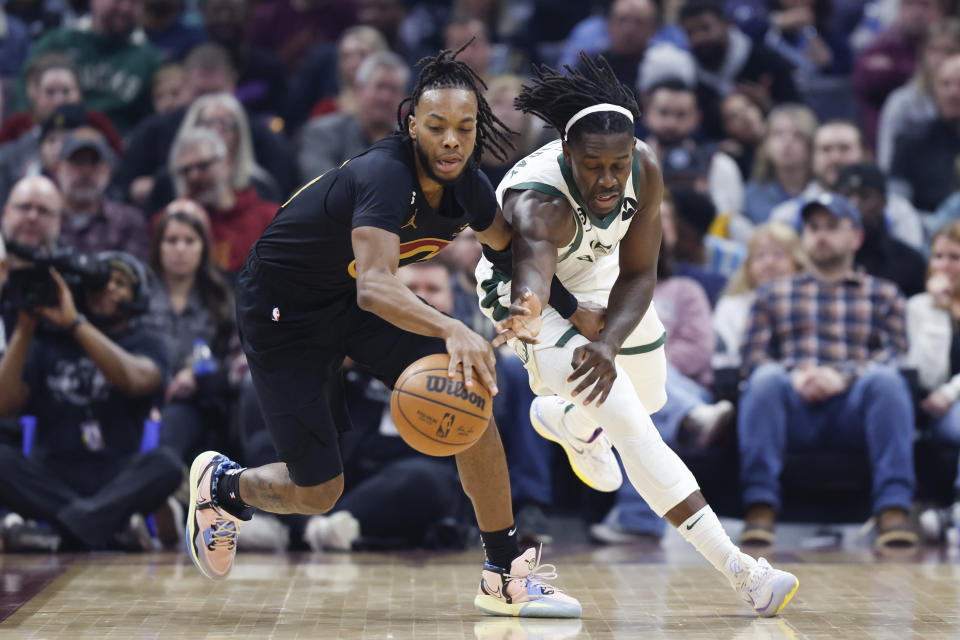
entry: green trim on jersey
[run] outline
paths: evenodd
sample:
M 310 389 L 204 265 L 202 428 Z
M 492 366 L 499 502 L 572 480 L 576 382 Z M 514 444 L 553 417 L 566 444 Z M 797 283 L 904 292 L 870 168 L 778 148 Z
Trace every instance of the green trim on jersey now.
M 558 259 L 558 263 L 561 262 L 577 251 L 582 241 L 584 232 L 582 223 L 578 215 L 574 211 L 574 217 L 577 227 L 575 237 L 569 246 L 569 249 Z
M 491 278 L 485 280 L 480 283 L 481 289 L 487 293 L 481 300 L 480 303 L 481 308 L 491 309 L 493 320 L 498 322 L 509 316 L 509 309 L 499 303 L 498 285 L 502 282 L 509 282 L 510 278 L 494 266 Z
M 566 199 L 566 195 L 554 186 L 545 183 L 533 181 L 514 184 L 507 187 L 505 191 L 514 190 L 532 190 Z

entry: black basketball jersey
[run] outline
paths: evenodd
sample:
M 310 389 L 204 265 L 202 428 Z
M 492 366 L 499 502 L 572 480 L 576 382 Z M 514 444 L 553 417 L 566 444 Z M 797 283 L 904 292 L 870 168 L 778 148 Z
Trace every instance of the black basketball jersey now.
M 494 189 L 472 159 L 456 184 L 445 188 L 440 206 L 436 211 L 425 200 L 417 178 L 412 142 L 406 136 L 394 135 L 375 144 L 367 150 L 315 179 L 300 189 L 283 206 L 252 249 L 262 263 L 283 274 L 285 290 L 302 291 L 304 296 L 354 288 L 356 273 L 351 238 L 352 228 L 373 226 L 398 235 L 400 240 L 400 265 L 423 261 L 435 255 L 468 225 L 477 231 L 484 231 L 493 221 L 497 206 Z

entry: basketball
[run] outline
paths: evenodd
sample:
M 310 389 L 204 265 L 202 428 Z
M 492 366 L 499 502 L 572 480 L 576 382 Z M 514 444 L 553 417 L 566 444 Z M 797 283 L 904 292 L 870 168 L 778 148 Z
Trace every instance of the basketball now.
M 398 379 L 391 397 L 391 413 L 399 433 L 406 443 L 417 451 L 433 456 L 449 456 L 465 450 L 474 444 L 483 434 L 489 423 L 492 413 L 492 398 L 487 388 L 475 377 L 473 388 L 468 390 L 464 385 L 461 366 L 455 378 L 448 378 L 449 354 L 434 354 L 420 359 L 408 366 Z

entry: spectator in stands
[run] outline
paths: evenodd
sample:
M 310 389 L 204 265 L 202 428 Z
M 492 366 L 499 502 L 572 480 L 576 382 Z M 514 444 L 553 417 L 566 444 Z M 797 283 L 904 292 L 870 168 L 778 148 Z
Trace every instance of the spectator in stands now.
M 107 250 L 122 250 L 139 259 L 146 259 L 149 239 L 145 218 L 138 209 L 111 199 L 106 195 L 116 157 L 107 145 L 102 135 L 98 131 L 81 129 L 67 134 L 62 143 L 56 179 L 64 200 L 64 217 L 61 232 L 61 242 L 86 254 Z
M 232 291 L 211 261 L 210 226 L 206 213 L 197 204 L 187 200 L 176 200 L 164 210 L 154 233 L 150 254 L 150 266 L 158 277 L 151 296 L 148 309 L 142 319 L 144 326 L 163 338 L 166 343 L 171 369 L 171 376 L 164 397 L 160 443 L 174 451 L 186 466 L 199 453 L 214 446 L 219 449 L 228 441 L 228 421 L 232 396 L 228 376 L 238 355 Z M 207 371 L 193 365 L 194 347 L 198 339 L 210 349 L 215 371 Z
M 168 62 L 163 65 L 154 76 L 152 83 L 152 100 L 155 114 L 163 114 L 187 105 L 187 97 L 184 86 L 185 78 L 183 67 L 179 62 Z
M 609 36 L 609 46 L 599 51 L 608 61 L 620 81 L 635 90 L 640 86 L 640 66 L 651 40 L 657 31 L 659 22 L 658 5 L 651 0 L 615 0 L 610 6 L 606 20 L 606 29 Z
M 748 318 L 757 288 L 775 280 L 791 276 L 810 267 L 810 263 L 797 234 L 790 226 L 770 221 L 755 228 L 748 242 L 746 256 L 732 276 L 717 303 L 712 315 L 712 322 L 717 341 L 711 362 L 714 369 L 739 368 L 741 364 L 741 348 L 746 332 Z
M 29 176 L 16 183 L 4 205 L 3 214 L 0 220 L 0 233 L 10 245 L 16 243 L 31 249 L 49 250 L 55 246 L 59 237 L 61 225 L 63 204 L 62 197 L 54 183 L 44 176 Z M 0 315 L 7 337 L 11 334 L 16 322 L 17 309 L 13 307 L 8 296 L 0 297 Z M 12 253 L 7 259 L 11 268 L 19 268 L 29 265 Z
M 934 95 L 939 117 L 923 127 L 906 133 L 895 143 L 891 173 L 891 190 L 909 199 L 920 212 L 934 212 L 960 184 L 957 174 L 956 159 L 960 152 L 960 55 L 954 55 L 943 61 L 937 71 L 934 84 Z
M 936 438 L 955 447 L 960 444 L 960 371 L 957 328 L 960 323 L 960 222 L 954 221 L 941 228 L 932 239 L 926 291 L 910 298 L 907 303 L 906 326 L 911 365 L 916 366 L 921 390 L 925 397 L 919 405 Z M 955 482 L 955 503 L 960 503 L 960 474 Z
M 431 48 L 422 37 L 419 21 L 411 15 L 404 0 L 359 0 L 358 14 L 357 18 L 359 25 L 372 27 L 386 39 L 387 48 L 401 56 L 412 68 L 424 55 L 431 55 Z
M 369 56 L 359 68 L 356 75 L 356 113 L 341 113 L 318 117 L 308 122 L 301 133 L 298 161 L 302 181 L 311 180 L 382 139 L 392 134 L 397 125 L 397 107 L 403 99 L 406 91 L 410 73 L 406 63 L 397 55 L 387 51 L 382 51 Z
M 466 62 L 486 84 L 494 73 L 500 73 L 509 71 L 503 67 L 493 68 L 493 52 L 487 27 L 483 21 L 477 18 L 457 15 L 446 24 L 444 31 L 444 48 L 452 51 L 456 51 L 468 43 L 472 42 L 458 55 L 458 59 Z
M 6 86 L 19 75 L 27 58 L 33 39 L 26 24 L 17 17 L 10 14 L 5 6 L 0 11 L 0 18 L 3 22 L 3 29 L 0 33 L 0 78 Z
M 0 130 L 0 145 L 21 139 L 28 134 L 33 138 L 31 142 L 22 141 L 21 144 L 34 144 L 39 136 L 41 126 L 61 104 L 82 104 L 83 100 L 75 68 L 69 57 L 59 53 L 52 52 L 34 57 L 26 71 L 26 90 L 30 108 L 26 110 L 13 112 L 6 117 Z M 88 109 L 86 112 L 89 122 L 104 132 L 111 146 L 119 152 L 122 148 L 120 137 L 110 120 L 101 112 Z
M 316 42 L 334 42 L 346 28 L 355 24 L 357 20 L 357 0 L 277 0 L 269 3 L 260 3 L 254 8 L 252 18 L 248 22 L 247 40 L 255 45 L 271 51 L 283 61 L 289 72 L 296 72 L 305 53 Z
M 690 277 L 698 282 L 706 292 L 711 305 L 715 303 L 728 278 L 738 267 L 745 253 L 743 245 L 708 233 L 716 218 L 716 210 L 710 198 L 692 189 L 680 187 L 670 192 L 661 209 L 664 230 L 662 242 L 675 260 L 675 270 L 677 275 Z
M 260 199 L 252 186 L 240 189 L 235 188 L 231 183 L 232 162 L 223 139 L 213 130 L 199 127 L 181 130 L 178 134 L 170 154 L 170 172 L 173 176 L 177 197 L 187 197 L 202 205 L 210 216 L 211 228 L 211 253 L 213 261 L 217 266 L 234 275 L 243 264 L 251 246 L 275 215 L 278 205 Z
M 186 114 L 187 106 L 164 114 L 155 114 L 141 123 L 131 137 L 125 154 L 115 176 L 115 186 L 134 204 L 146 208 L 155 183 L 157 171 L 167 166 L 171 146 Z M 213 93 L 235 94 L 236 88 L 236 76 L 226 52 L 219 46 L 207 43 L 196 48 L 185 60 L 185 92 L 190 105 L 201 96 Z M 248 118 L 253 146 L 254 157 L 259 165 L 267 169 L 277 184 L 282 199 L 291 192 L 298 181 L 295 169 L 295 160 L 286 139 L 271 130 L 267 124 L 256 118 Z M 151 213 L 157 209 L 146 209 Z
M 79 313 L 72 292 L 59 275 L 54 275 L 58 304 L 20 312 L 6 352 L 0 362 L 0 415 L 6 417 L 26 413 L 36 416 L 37 426 L 29 459 L 14 447 L 0 446 L 0 502 L 24 517 L 46 521 L 63 537 L 61 548 L 100 549 L 111 547 L 149 549 L 149 539 L 122 540 L 120 536 L 133 530 L 145 531 L 142 516 L 161 506 L 181 481 L 181 466 L 170 451 L 162 448 L 139 454 L 143 424 L 168 371 L 164 344 L 131 321 L 145 308 L 149 292 L 148 273 L 140 262 L 125 253 L 107 251 L 96 258 L 109 266 L 109 283 L 86 293 L 79 303 L 90 319 Z M 37 333 L 38 315 L 60 330 Z
M 494 115 L 517 134 L 510 137 L 514 148 L 506 148 L 506 158 L 502 161 L 486 153 L 481 161 L 481 168 L 494 186 L 498 185 L 509 170 L 520 160 L 537 149 L 540 143 L 539 139 L 543 128 L 537 119 L 514 108 L 513 101 L 520 92 L 524 82 L 519 76 L 507 74 L 493 77 L 485 94 Z
M 180 125 L 180 131 L 197 127 L 214 130 L 224 141 L 230 161 L 232 186 L 237 190 L 253 187 L 261 199 L 273 202 L 280 202 L 280 192 L 272 176 L 255 161 L 249 123 L 246 113 L 235 97 L 226 93 L 203 95 L 190 105 Z M 156 211 L 166 206 L 175 196 L 170 174 L 165 170 L 158 173 L 150 196 L 148 210 Z
M 806 201 L 834 188 L 840 170 L 845 166 L 866 161 L 866 152 L 863 145 L 863 137 L 858 127 L 850 121 L 834 120 L 822 124 L 817 128 L 813 140 L 813 165 L 814 179 L 801 194 L 775 207 L 772 211 L 769 219 L 791 225 L 799 231 L 803 225 L 798 212 Z M 917 250 L 922 250 L 924 241 L 924 226 L 918 213 L 906 198 L 889 190 L 885 197 L 884 220 L 891 235 Z
M 808 107 L 798 104 L 785 104 L 774 107 L 767 119 L 767 131 L 758 153 L 752 177 L 746 186 L 745 216 L 755 224 L 761 224 L 769 218 L 774 207 L 802 193 L 813 181 L 812 162 L 812 145 L 817 124 L 815 115 Z
M 889 172 L 891 168 L 895 143 L 904 134 L 926 125 L 937 118 L 937 109 L 933 95 L 933 86 L 937 69 L 942 61 L 960 52 L 960 19 L 953 17 L 929 24 L 920 46 L 918 56 L 919 62 L 912 79 L 907 83 L 891 92 L 883 105 L 879 118 L 876 142 L 877 163 L 882 170 Z
M 749 380 L 741 397 L 738 426 L 743 502 L 747 509 L 742 544 L 772 545 L 776 514 L 780 507 L 779 478 L 788 450 L 842 450 L 865 451 L 870 457 L 873 480 L 873 509 L 877 520 L 877 548 L 917 545 L 917 537 L 906 521 L 915 485 L 913 462 L 914 414 L 909 389 L 896 367 L 906 352 L 904 300 L 894 284 L 854 271 L 854 255 L 862 240 L 862 225 L 858 211 L 841 196 L 827 193 L 803 206 L 803 244 L 814 267 L 809 271 L 759 287 L 750 314 L 743 351 L 743 369 Z M 817 322 L 808 321 L 816 313 Z
M 208 0 L 202 4 L 205 29 L 210 41 L 220 46 L 229 54 L 232 65 L 237 75 L 235 96 L 252 116 L 282 114 L 287 90 L 288 72 L 282 61 L 268 50 L 250 43 L 244 33 L 251 14 L 251 2 L 247 0 Z
M 923 254 L 894 237 L 889 230 L 890 225 L 886 217 L 887 205 L 887 192 L 886 179 L 875 164 L 859 163 L 842 168 L 832 190 L 847 198 L 860 213 L 863 225 L 863 242 L 855 256 L 855 264 L 873 276 L 894 282 L 905 296 L 909 297 L 924 290 L 926 264 Z
M 854 63 L 853 85 L 856 92 L 864 134 L 868 146 L 873 149 L 880 110 L 890 93 L 907 82 L 915 71 L 919 45 L 930 25 L 943 19 L 943 0 L 900 0 L 898 16 L 894 22 L 859 53 Z
M 721 99 L 736 90 L 747 92 L 765 111 L 778 103 L 799 101 L 799 96 L 793 82 L 790 65 L 782 58 L 763 44 L 756 44 L 725 18 L 722 4 L 715 0 L 689 0 L 681 9 L 679 16 L 680 23 L 687 35 L 691 51 L 697 62 L 697 89 L 698 103 L 703 114 L 702 130 L 707 139 L 720 140 L 723 132 L 720 114 Z
M 81 105 L 60 105 L 41 127 L 39 140 L 35 143 L 25 136 L 14 142 L 0 148 L 0 196 L 5 200 L 16 182 L 25 176 L 40 175 L 55 177 L 60 158 L 60 153 L 62 141 L 67 132 L 82 129 L 89 132 L 96 132 L 95 128 L 88 126 L 87 113 Z
M 387 43 L 383 36 L 372 27 L 361 25 L 348 28 L 341 37 L 335 49 L 328 43 L 320 43 L 309 51 L 300 70 L 293 79 L 287 100 L 286 119 L 286 130 L 291 133 L 297 132 L 301 124 L 309 118 L 339 112 L 352 113 L 356 111 L 355 83 L 356 73 L 362 63 L 373 53 L 387 50 Z
M 721 112 L 724 136 L 718 147 L 736 162 L 743 178 L 749 179 L 752 173 L 756 149 L 761 145 L 766 127 L 762 110 L 746 93 L 734 92 L 725 97 L 721 104 Z
M 165 60 L 181 60 L 196 46 L 202 43 L 206 38 L 203 28 L 190 23 L 185 14 L 183 0 L 143 0 L 143 9 L 140 19 L 140 24 L 151 44 L 163 54 Z
M 695 92 L 679 80 L 666 79 L 656 84 L 646 92 L 643 113 L 644 124 L 651 134 L 645 140 L 656 154 L 661 166 L 665 186 L 669 189 L 688 187 L 709 194 L 717 211 L 722 215 L 739 216 L 743 207 L 743 180 L 736 163 L 713 143 L 698 143 L 693 136 L 701 120 Z
M 31 58 L 54 50 L 69 55 L 76 66 L 85 104 L 106 114 L 123 136 L 129 134 L 137 123 L 150 112 L 150 82 L 162 59 L 160 52 L 147 43 L 143 31 L 136 27 L 142 6 L 140 0 L 91 0 L 89 17 L 80 20 L 72 27 L 65 27 L 48 32 L 35 43 L 31 51 Z

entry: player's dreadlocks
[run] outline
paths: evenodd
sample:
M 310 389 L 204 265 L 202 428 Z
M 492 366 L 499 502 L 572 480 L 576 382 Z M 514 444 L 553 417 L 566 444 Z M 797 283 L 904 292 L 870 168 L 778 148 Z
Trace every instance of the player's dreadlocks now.
M 476 143 L 472 158 L 479 163 L 483 152 L 488 151 L 497 159 L 503 161 L 507 158 L 508 150 L 514 148 L 509 136 L 518 134 L 494 115 L 480 88 L 486 91 L 486 84 L 469 65 L 455 58 L 474 41 L 470 40 L 454 52 L 443 50 L 435 57 L 423 57 L 416 66 L 423 65 L 416 85 L 411 96 L 404 99 L 398 107 L 398 125 L 400 132 L 409 135 L 408 121 L 404 114 L 404 106 L 409 103 L 412 114 L 423 92 L 435 89 L 460 88 L 473 91 L 476 97 L 478 108 L 476 131 Z
M 545 65 L 533 69 L 537 77 L 531 86 L 525 85 L 514 101 L 515 108 L 540 118 L 559 131 L 561 137 L 570 142 L 576 142 L 583 133 L 608 133 L 633 131 L 633 123 L 623 114 L 611 111 L 592 113 L 579 120 L 571 127 L 573 135 L 564 129 L 569 119 L 585 108 L 602 103 L 608 103 L 623 107 L 632 113 L 635 121 L 640 118 L 640 109 L 631 89 L 619 81 L 606 59 L 601 56 L 595 61 L 581 51 L 580 58 L 584 70 L 573 69 L 565 64 L 566 74 Z

